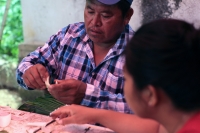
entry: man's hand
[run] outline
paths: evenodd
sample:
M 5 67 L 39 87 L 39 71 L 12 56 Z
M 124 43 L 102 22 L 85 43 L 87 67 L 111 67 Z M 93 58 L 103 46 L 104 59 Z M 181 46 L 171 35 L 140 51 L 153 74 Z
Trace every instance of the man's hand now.
M 98 113 L 97 110 L 98 112 L 98 110 L 82 106 L 78 105 L 72 105 L 68 106 L 63 106 L 57 109 L 50 114 L 50 116 L 54 119 L 58 119 L 57 123 L 64 125 L 72 123 L 81 124 L 93 123 L 96 121 L 93 121 Z
M 48 72 L 44 66 L 40 64 L 37 64 L 33 66 L 26 70 L 22 77 L 24 81 L 25 84 L 29 87 L 33 89 L 38 89 L 42 90 L 46 88 L 46 86 L 44 82 L 47 78 L 49 76 Z
M 72 79 L 68 79 L 66 80 L 55 80 L 55 84 L 52 84 L 48 86 L 48 90 L 51 95 L 58 100 L 66 104 L 80 104 L 82 100 L 85 95 L 85 93 L 87 85 L 84 83 L 78 80 Z

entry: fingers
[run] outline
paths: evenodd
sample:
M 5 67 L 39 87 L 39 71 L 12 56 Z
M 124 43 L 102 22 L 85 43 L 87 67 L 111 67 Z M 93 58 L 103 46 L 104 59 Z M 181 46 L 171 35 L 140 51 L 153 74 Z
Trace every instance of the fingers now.
M 40 64 L 37 64 L 33 66 L 26 70 L 24 74 L 23 75 L 23 79 L 26 85 L 31 88 L 36 89 L 45 89 L 46 87 L 45 82 L 44 84 L 44 80 L 47 76 L 48 78 L 48 73 L 45 67 Z
M 24 82 L 28 87 L 33 88 L 37 88 L 37 86 L 34 86 L 37 84 L 31 81 L 34 81 L 34 77 L 30 74 L 26 72 L 22 77 L 24 81 Z M 29 75 L 29 76 L 28 77 L 28 75 Z
M 35 79 L 38 79 L 39 76 L 37 71 L 35 71 L 34 67 L 30 67 L 28 70 L 27 69 L 23 75 L 23 77 L 25 84 L 29 87 L 37 89 L 35 88 L 41 88 L 41 87 Z
M 59 108 L 54 110 L 54 111 L 50 113 L 50 116 L 54 118 L 63 118 L 71 115 L 70 112 L 70 110 L 69 112 L 67 106 L 63 106 Z
M 58 79 L 54 80 L 55 82 L 55 84 L 59 84 L 63 82 L 63 80 L 56 80 Z
M 51 113 L 50 112 L 50 116 L 54 119 L 56 119 L 57 123 L 60 124 L 64 125 L 67 124 L 71 123 L 75 123 L 74 117 L 73 114 L 74 116 L 72 109 L 71 111 L 70 106 L 66 107 L 68 106 L 64 106 L 62 107 L 57 109 Z
M 69 85 L 68 80 L 54 80 L 55 82 L 55 84 L 51 84 L 48 89 L 51 90 L 55 90 L 56 88 L 57 91 L 61 91 L 66 90 L 70 88 L 70 83 Z
M 91 110 L 92 109 L 89 109 L 85 107 L 78 105 L 74 105 L 75 104 L 68 106 L 68 105 L 57 109 L 50 114 L 51 117 L 55 119 L 56 119 L 56 121 L 60 124 L 64 125 L 72 123 L 83 124 L 93 121 L 89 118 Z
M 41 73 L 45 71 L 43 70 L 39 70 L 41 69 L 41 65 L 37 65 L 34 69 L 31 70 L 31 73 L 35 79 L 35 81 L 37 84 L 37 88 L 41 89 L 45 89 L 46 87 L 46 86 L 43 80 L 43 73 Z
M 80 81 L 73 79 L 68 79 L 66 80 L 55 80 L 55 84 L 52 84 L 49 88 L 49 90 L 53 90 L 56 89 L 57 91 L 61 91 L 72 90 L 77 92 L 78 90 L 79 85 L 81 81 Z
M 75 103 L 76 99 L 76 93 L 73 91 L 69 90 L 59 91 L 55 88 L 56 89 L 48 89 L 49 93 L 55 98 L 60 101 L 66 104 L 70 104 Z M 50 86 L 47 87 L 50 88 L 54 85 L 50 85 Z M 82 102 L 82 99 L 81 100 Z
M 57 90 L 55 89 L 51 89 L 53 88 L 52 85 L 48 85 L 47 89 L 50 94 L 54 97 L 59 100 L 60 99 L 58 99 L 60 94 L 58 93 L 61 93 Z
M 50 116 L 54 119 L 58 119 L 56 118 L 61 119 L 68 117 L 69 116 L 70 116 L 67 112 L 54 112 L 53 114 L 52 112 Z
M 76 104 L 80 104 L 84 96 L 85 96 L 86 84 L 81 82 L 81 81 L 76 80 L 72 79 L 67 79 L 69 80 L 55 80 L 56 84 L 49 85 L 48 88 L 49 93 L 58 100 L 66 104 L 70 104 L 74 103 Z
M 57 123 L 63 125 L 74 123 L 77 123 L 72 115 L 71 117 L 67 117 L 60 119 L 57 120 Z
M 35 65 L 36 70 L 34 70 L 38 72 L 36 73 L 40 76 L 37 78 L 39 78 L 38 82 L 41 83 L 45 84 L 44 83 L 45 81 L 49 75 L 46 69 L 43 65 L 39 64 Z M 33 72 L 33 71 L 32 70 L 32 72 Z

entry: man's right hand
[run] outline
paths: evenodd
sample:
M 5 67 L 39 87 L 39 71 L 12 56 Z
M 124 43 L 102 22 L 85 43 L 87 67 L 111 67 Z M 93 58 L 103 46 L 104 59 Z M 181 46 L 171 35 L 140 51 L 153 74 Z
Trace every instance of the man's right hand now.
M 42 90 L 46 88 L 45 81 L 49 75 L 48 71 L 47 70 L 44 66 L 40 64 L 37 64 L 33 66 L 26 70 L 22 77 L 26 86 L 33 89 L 37 89 Z

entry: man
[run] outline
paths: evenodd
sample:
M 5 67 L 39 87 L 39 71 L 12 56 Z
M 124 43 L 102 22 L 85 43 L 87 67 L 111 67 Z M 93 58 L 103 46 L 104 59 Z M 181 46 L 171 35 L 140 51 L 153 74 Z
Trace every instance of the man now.
M 86 3 L 84 13 L 84 23 L 82 22 L 69 25 L 51 37 L 49 41 L 44 46 L 39 48 L 32 52 L 26 57 L 22 61 L 19 65 L 17 71 L 17 82 L 23 87 L 27 89 L 38 89 L 42 90 L 46 89 L 45 82 L 49 76 L 54 78 L 55 84 L 50 85 L 47 87 L 49 92 L 53 97 L 62 102 L 68 104 L 79 104 L 95 108 L 101 108 L 126 113 L 131 113 L 131 112 L 126 103 L 123 94 L 123 90 L 124 80 L 122 70 L 124 63 L 124 57 L 122 54 L 126 44 L 133 35 L 133 31 L 128 24 L 134 10 L 130 7 L 133 0 L 86 0 Z

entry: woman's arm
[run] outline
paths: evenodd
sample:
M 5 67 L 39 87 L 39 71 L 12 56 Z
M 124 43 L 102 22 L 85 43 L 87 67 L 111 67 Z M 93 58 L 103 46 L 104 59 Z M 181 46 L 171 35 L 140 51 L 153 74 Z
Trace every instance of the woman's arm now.
M 113 130 L 118 133 L 158 133 L 159 131 L 160 124 L 159 124 L 155 121 L 148 119 L 144 119 L 139 117 L 135 115 L 125 114 L 117 112 L 107 110 L 99 109 L 95 109 L 81 106 L 77 105 L 71 105 L 69 106 L 64 106 L 52 112 L 51 115 L 54 119 L 59 118 L 58 123 L 63 125 L 71 123 L 83 124 L 90 123 L 98 123 L 104 126 Z

